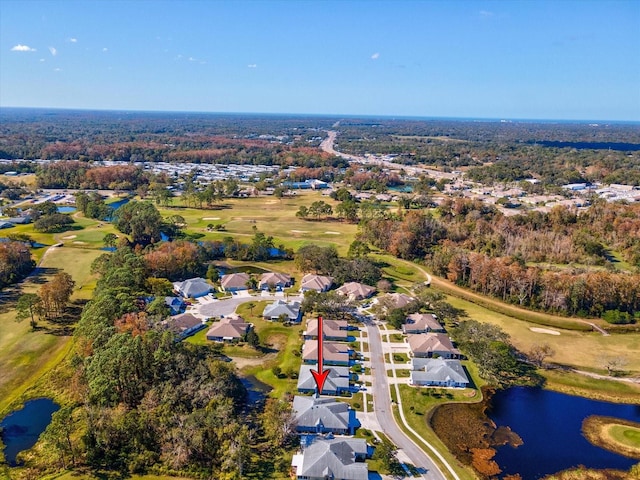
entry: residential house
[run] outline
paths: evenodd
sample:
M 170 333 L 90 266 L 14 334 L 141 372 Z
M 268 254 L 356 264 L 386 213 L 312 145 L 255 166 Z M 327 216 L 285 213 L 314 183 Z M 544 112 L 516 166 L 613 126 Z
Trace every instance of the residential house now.
M 390 293 L 381 298 L 388 298 L 388 305 L 395 309 L 403 308 L 415 301 L 413 297 L 403 293 Z
M 444 332 L 444 328 L 438 321 L 436 316 L 432 314 L 427 314 L 415 313 L 408 316 L 405 324 L 402 325 L 402 330 L 404 334 L 414 334 L 434 332 Z
M 230 342 L 242 340 L 251 327 L 251 324 L 245 322 L 243 318 L 234 314 L 221 319 L 219 322 L 215 322 L 209 330 L 206 335 L 207 340 L 222 342 Z
M 347 343 L 329 342 L 324 341 L 323 344 L 323 365 L 344 366 L 348 366 L 351 364 L 350 359 L 353 352 Z M 303 363 L 313 365 L 317 364 L 318 360 L 318 341 L 317 340 L 306 340 L 303 346 L 302 355 Z
M 163 322 L 164 325 L 170 330 L 177 334 L 180 339 L 182 339 L 193 334 L 207 325 L 191 314 L 187 313 L 184 313 L 179 315 L 173 316 Z
M 296 323 L 300 322 L 302 316 L 300 303 L 296 301 L 289 303 L 279 299 L 273 303 L 265 307 L 263 314 L 263 318 L 274 321 L 281 319 L 281 315 L 286 315 L 288 321 Z
M 468 378 L 460 361 L 456 359 L 434 358 L 419 358 L 413 357 L 410 375 L 410 385 L 427 386 L 466 388 L 470 383 Z
M 348 341 L 348 333 L 349 327 L 346 320 L 337 320 L 323 319 L 323 336 L 325 340 L 334 341 L 341 341 L 345 342 Z M 303 333 L 303 338 L 306 340 L 313 339 L 317 339 L 318 335 L 318 318 L 314 318 L 307 321 L 307 329 Z
M 179 282 L 175 282 L 173 285 L 175 291 L 185 298 L 197 298 L 206 295 L 212 291 L 212 287 L 204 278 L 194 278 Z
M 338 401 L 332 398 L 320 398 L 316 396 L 295 396 L 293 402 L 293 412 L 295 416 L 296 430 L 301 433 L 329 433 L 347 435 L 354 435 L 356 428 L 360 427 L 360 423 L 356 417 L 356 412 L 346 403 Z
M 341 393 L 350 391 L 350 375 L 348 367 L 337 366 L 329 368 L 329 373 L 326 379 L 321 393 L 327 395 L 337 395 Z M 316 393 L 317 385 L 313 376 L 311 370 L 317 371 L 317 366 L 304 364 L 300 366 L 297 388 L 300 393 Z
M 9 217 L 7 221 L 15 225 L 20 224 L 28 224 L 32 222 L 32 217 L 29 215 L 24 215 L 10 218 Z
M 285 288 L 291 286 L 292 283 L 290 275 L 285 274 L 281 273 L 272 272 L 268 272 L 261 275 L 258 285 L 259 289 L 263 290 L 276 289 L 277 291 L 281 291 Z
M 292 462 L 292 468 L 296 480 L 368 480 L 368 469 L 365 460 L 371 451 L 364 439 L 354 438 L 322 438 L 318 437 L 300 453 L 294 455 Z
M 435 357 L 452 358 L 460 358 L 461 354 L 459 350 L 455 348 L 447 335 L 442 333 L 423 333 L 423 334 L 408 335 L 408 341 L 412 353 L 414 357 L 429 358 Z
M 14 227 L 14 224 L 10 222 L 6 221 L 0 221 L 0 229 L 10 228 Z
M 250 278 L 249 274 L 245 273 L 234 273 L 230 274 L 223 275 L 220 281 L 222 289 L 227 292 L 234 292 L 244 290 L 248 290 L 247 284 Z
M 165 304 L 170 310 L 172 315 L 177 315 L 183 311 L 185 307 L 184 301 L 180 297 L 166 296 L 165 299 Z
M 313 274 L 307 274 L 302 278 L 301 283 L 300 292 L 304 293 L 304 292 L 312 290 L 318 292 L 325 292 L 329 290 L 333 284 L 333 279 L 332 277 Z
M 375 288 L 361 283 L 355 282 L 348 282 L 336 290 L 336 292 L 348 297 L 349 299 L 354 300 L 361 300 L 370 296 L 374 294 L 376 290 Z

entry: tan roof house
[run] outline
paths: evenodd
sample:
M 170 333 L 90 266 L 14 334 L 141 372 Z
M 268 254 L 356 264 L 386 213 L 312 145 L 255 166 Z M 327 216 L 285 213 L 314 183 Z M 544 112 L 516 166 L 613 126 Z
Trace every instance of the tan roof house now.
M 370 296 L 374 294 L 376 290 L 375 288 L 361 283 L 355 282 L 348 282 L 336 290 L 336 292 L 346 296 L 353 300 L 361 300 Z
M 323 319 L 323 336 L 325 340 L 342 341 L 347 341 L 348 337 L 348 331 L 349 327 L 346 320 L 337 320 Z M 316 317 L 308 321 L 306 330 L 302 333 L 305 340 L 312 339 L 317 339 L 318 333 L 318 321 Z
M 251 324 L 245 322 L 244 318 L 234 315 L 222 319 L 218 322 L 214 323 L 205 336 L 208 340 L 221 342 L 224 341 L 237 341 L 241 340 L 250 328 Z
M 384 296 L 390 299 L 391 304 L 396 308 L 404 308 L 415 300 L 414 298 L 406 294 L 402 293 L 391 293 Z
M 323 342 L 323 364 L 326 365 L 349 366 L 350 362 L 350 352 L 351 352 L 347 343 L 331 342 Z M 303 361 L 304 363 L 313 365 L 317 364 L 318 358 L 318 340 L 306 340 L 303 346 L 302 355 Z
M 447 359 L 452 358 L 460 358 L 461 354 L 459 350 L 455 348 L 447 335 L 443 333 L 423 333 L 408 336 L 408 342 L 414 357 L 430 358 L 437 357 L 442 357 Z
M 273 272 L 267 272 L 261 275 L 258 285 L 259 289 L 263 290 L 267 290 L 271 288 L 276 289 L 280 291 L 287 287 L 291 286 L 292 283 L 290 275 L 281 273 Z
M 438 321 L 435 315 L 429 314 L 413 313 L 407 317 L 406 323 L 402 325 L 402 330 L 404 334 L 415 334 L 433 332 L 444 332 L 444 328 Z
M 333 283 L 333 279 L 332 277 L 313 274 L 307 274 L 302 278 L 301 283 L 300 292 L 303 292 L 311 290 L 318 292 L 324 292 L 330 289 Z
M 248 289 L 247 284 L 250 278 L 249 274 L 245 273 L 233 273 L 231 274 L 223 275 L 221 279 L 221 286 L 224 291 L 231 292 L 239 291 Z
M 206 325 L 202 320 L 189 313 L 184 313 L 179 315 L 173 316 L 163 322 L 164 326 L 175 333 L 181 339 L 191 335 L 197 331 L 205 327 Z

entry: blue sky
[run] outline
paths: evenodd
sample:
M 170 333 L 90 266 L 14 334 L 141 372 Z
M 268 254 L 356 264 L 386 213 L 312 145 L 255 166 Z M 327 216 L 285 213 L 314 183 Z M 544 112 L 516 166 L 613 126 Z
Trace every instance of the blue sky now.
M 0 4 L 0 106 L 107 109 L 379 115 L 489 118 L 640 120 L 640 0 L 608 1 L 585 0 L 475 1 L 266 1 L 116 1 L 2 0 Z

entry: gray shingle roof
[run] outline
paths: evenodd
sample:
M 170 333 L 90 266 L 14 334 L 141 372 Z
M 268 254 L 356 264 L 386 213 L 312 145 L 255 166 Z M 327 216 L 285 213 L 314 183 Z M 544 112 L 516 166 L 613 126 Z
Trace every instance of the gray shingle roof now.
M 349 430 L 350 408 L 348 404 L 336 400 L 332 398 L 321 398 L 302 396 L 295 396 L 293 403 L 293 408 L 297 425 L 301 427 L 314 427 L 321 423 L 326 428 L 330 430 Z
M 296 472 L 297 477 L 312 478 L 331 478 L 343 480 L 367 480 L 368 476 L 367 463 L 355 461 L 356 454 L 367 455 L 367 445 L 364 439 L 348 438 L 341 438 L 327 439 L 317 438 L 311 445 L 304 449 L 302 456 L 302 462 Z
M 326 379 L 323 391 L 330 392 L 339 389 L 349 389 L 349 371 L 348 367 L 330 367 L 330 372 Z M 314 378 L 311 372 L 312 369 L 317 371 L 317 365 L 302 365 L 299 372 L 298 385 L 298 390 L 313 390 L 317 388 Z
M 266 306 L 263 313 L 263 317 L 268 318 L 276 318 L 285 313 L 290 320 L 297 320 L 299 315 L 300 309 L 300 303 L 298 302 L 287 303 L 282 300 L 277 300 L 271 304 Z
M 455 359 L 433 358 L 412 358 L 412 366 L 411 379 L 413 383 L 426 383 L 430 382 L 439 383 L 445 383 L 449 381 L 460 383 L 468 384 L 469 380 L 460 361 Z

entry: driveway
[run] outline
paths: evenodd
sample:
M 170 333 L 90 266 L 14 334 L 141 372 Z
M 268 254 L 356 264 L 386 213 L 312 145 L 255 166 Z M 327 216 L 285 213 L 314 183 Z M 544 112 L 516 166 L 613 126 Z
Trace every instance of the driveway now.
M 272 294 L 266 294 L 263 292 L 257 296 L 250 295 L 246 292 L 241 295 L 235 295 L 231 298 L 219 300 L 215 300 L 198 305 L 195 307 L 198 314 L 202 317 L 206 318 L 226 316 L 234 313 L 239 305 L 250 302 L 254 302 L 268 300 L 274 300 L 278 298 L 282 299 L 282 295 L 277 297 Z M 289 302 L 298 301 L 302 301 L 302 296 L 290 296 L 286 300 Z

